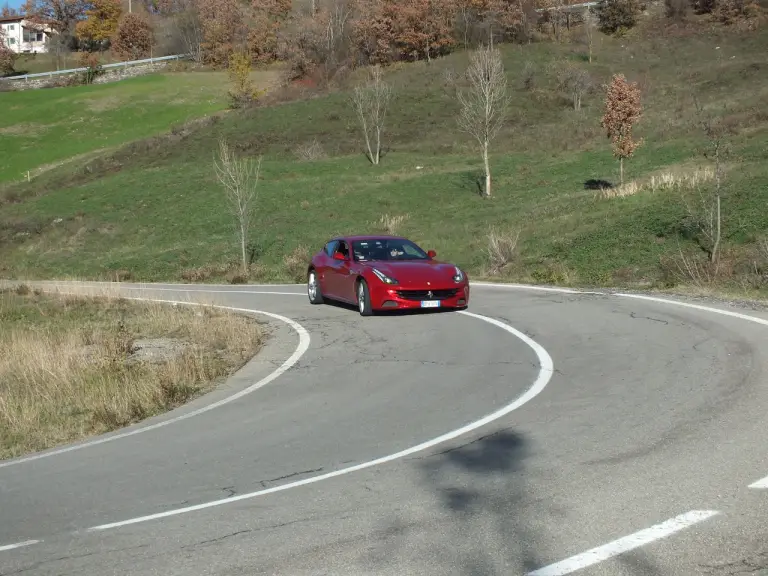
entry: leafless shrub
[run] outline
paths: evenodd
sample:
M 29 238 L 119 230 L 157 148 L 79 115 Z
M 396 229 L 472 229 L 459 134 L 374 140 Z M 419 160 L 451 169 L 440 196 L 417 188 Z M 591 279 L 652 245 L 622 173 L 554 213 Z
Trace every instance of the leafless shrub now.
M 483 191 L 485 197 L 491 197 L 491 175 L 489 159 L 489 147 L 504 123 L 509 102 L 507 94 L 507 81 L 500 53 L 497 48 L 482 46 L 471 53 L 469 66 L 466 71 L 466 77 L 469 83 L 468 92 L 458 91 L 458 98 L 461 108 L 458 120 L 459 128 L 476 139 L 481 151 L 485 172 L 485 185 Z
M 527 61 L 524 66 L 522 74 L 522 85 L 525 90 L 529 91 L 533 91 L 536 87 L 536 78 L 537 72 L 535 62 Z
M 395 215 L 383 214 L 378 221 L 378 228 L 391 235 L 397 234 L 397 232 L 401 225 L 409 218 L 409 214 L 401 215 Z
M 372 164 L 378 165 L 381 157 L 381 137 L 388 108 L 392 95 L 392 87 L 383 80 L 381 67 L 377 65 L 369 68 L 369 77 L 366 83 L 357 85 L 354 90 L 353 103 L 363 130 L 367 151 L 367 155 Z M 373 149 L 370 140 L 374 140 Z
M 486 250 L 489 261 L 489 273 L 493 275 L 499 274 L 505 268 L 517 258 L 517 247 L 520 231 L 513 233 L 500 233 L 493 229 L 487 236 L 488 244 Z
M 299 160 L 306 161 L 314 161 L 326 156 L 322 146 L 317 138 L 313 138 L 311 142 L 305 143 L 298 146 L 294 151 L 295 155 Z
M 581 68 L 572 63 L 568 62 L 560 66 L 557 72 L 558 88 L 562 91 L 570 95 L 573 103 L 574 110 L 580 110 L 581 106 L 582 97 L 594 89 L 595 83 L 588 71 Z
M 219 143 L 219 159 L 214 161 L 214 167 L 218 178 L 224 189 L 231 209 L 237 220 L 240 242 L 243 274 L 247 276 L 248 270 L 247 249 L 248 233 L 250 227 L 260 173 L 261 155 L 255 164 L 251 158 L 238 159 L 232 153 L 225 139 L 221 139 Z

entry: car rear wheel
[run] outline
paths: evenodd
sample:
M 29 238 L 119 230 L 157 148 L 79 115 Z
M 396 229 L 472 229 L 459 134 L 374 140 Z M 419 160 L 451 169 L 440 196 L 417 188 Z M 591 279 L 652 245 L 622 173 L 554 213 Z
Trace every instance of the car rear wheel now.
M 307 287 L 309 301 L 313 304 L 322 304 L 324 301 L 321 290 L 317 274 L 315 270 L 311 270 L 308 274 Z
M 371 304 L 369 291 L 367 283 L 364 279 L 360 279 L 358 283 L 357 292 L 358 308 L 361 316 L 371 316 L 373 312 Z

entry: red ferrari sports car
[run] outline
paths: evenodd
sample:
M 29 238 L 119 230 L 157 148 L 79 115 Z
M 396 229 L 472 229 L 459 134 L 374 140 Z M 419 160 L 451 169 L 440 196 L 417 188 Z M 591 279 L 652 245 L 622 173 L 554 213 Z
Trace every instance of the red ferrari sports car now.
M 436 254 L 433 250 L 426 252 L 413 242 L 402 237 L 384 235 L 380 236 L 360 236 L 336 237 L 327 242 L 325 246 L 311 258 L 307 272 L 308 297 L 312 304 L 322 304 L 325 298 L 357 305 L 361 315 L 368 316 L 381 310 L 425 308 L 464 308 L 468 306 L 470 289 L 468 275 L 457 266 L 435 260 Z

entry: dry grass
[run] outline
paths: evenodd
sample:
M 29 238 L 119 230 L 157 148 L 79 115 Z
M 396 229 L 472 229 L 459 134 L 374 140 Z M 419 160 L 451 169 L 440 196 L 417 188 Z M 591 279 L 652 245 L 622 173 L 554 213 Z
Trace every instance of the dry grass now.
M 715 175 L 714 169 L 710 167 L 699 167 L 689 171 L 671 170 L 652 175 L 646 181 L 629 181 L 615 188 L 609 188 L 598 190 L 598 195 L 603 198 L 620 198 L 634 195 L 644 191 L 655 193 L 658 192 L 680 190 L 691 190 L 699 188 L 702 184 L 712 181 Z
M 390 235 L 396 235 L 402 224 L 411 217 L 407 214 L 401 215 L 393 215 L 385 214 L 380 217 L 379 221 L 374 224 L 376 228 Z
M 0 409 L 0 458 L 12 457 L 115 429 L 176 407 L 209 390 L 217 380 L 237 370 L 257 352 L 263 342 L 263 330 L 254 319 L 208 307 L 181 307 L 149 302 L 133 302 L 111 297 L 44 294 L 21 288 L 0 292 Z
M 488 272 L 492 275 L 499 275 L 507 266 L 513 262 L 517 255 L 517 247 L 520 231 L 513 233 L 499 233 L 492 229 L 487 237 L 488 241 L 487 251 L 489 264 L 489 268 Z
M 306 280 L 307 264 L 311 256 L 309 249 L 305 245 L 300 245 L 284 257 L 283 264 L 287 277 L 296 282 L 301 283 Z

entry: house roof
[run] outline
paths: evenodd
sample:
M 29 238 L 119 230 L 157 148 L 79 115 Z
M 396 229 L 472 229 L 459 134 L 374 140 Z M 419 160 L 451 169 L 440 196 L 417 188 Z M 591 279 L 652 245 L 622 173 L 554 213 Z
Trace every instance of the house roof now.
M 18 16 L 4 17 L 0 17 L 0 23 L 11 23 L 20 22 L 25 19 L 25 16 L 20 15 Z

